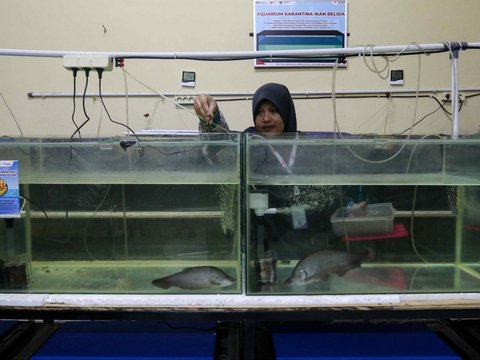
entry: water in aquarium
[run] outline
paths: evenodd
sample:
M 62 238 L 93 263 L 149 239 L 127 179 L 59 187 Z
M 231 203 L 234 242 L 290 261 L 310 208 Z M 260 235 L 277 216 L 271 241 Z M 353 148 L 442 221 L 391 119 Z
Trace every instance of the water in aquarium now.
M 480 290 L 480 213 L 480 185 L 470 185 L 270 185 L 256 184 L 249 187 L 249 214 L 248 292 L 252 294 L 335 294 L 468 292 Z
M 238 141 L 234 136 L 216 138 L 211 141 L 203 136 L 164 138 L 141 142 L 115 139 L 75 142 L 49 140 L 9 142 L 0 144 L 1 158 L 18 159 L 22 208 L 18 218 L 0 219 L 0 256 L 1 262 L 0 291 L 39 293 L 137 293 L 147 294 L 182 293 L 240 293 L 242 284 L 239 213 L 240 207 Z
M 14 239 L 10 249 L 3 248 L 2 252 L 10 262 L 27 265 L 18 280 L 4 280 L 4 288 L 10 290 L 27 290 L 31 292 L 134 293 L 205 292 L 239 292 L 240 286 L 238 216 L 238 185 L 77 185 L 66 184 L 57 186 L 45 185 L 30 185 L 24 192 L 29 194 L 28 217 L 3 222 L 0 230 Z M 163 281 L 157 281 L 176 274 L 183 274 Z

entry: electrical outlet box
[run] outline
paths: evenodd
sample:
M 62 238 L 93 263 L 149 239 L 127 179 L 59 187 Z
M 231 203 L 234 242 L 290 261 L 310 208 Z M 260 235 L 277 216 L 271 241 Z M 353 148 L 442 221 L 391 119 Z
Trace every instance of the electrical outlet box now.
M 179 104 L 180 105 L 193 105 L 195 97 L 186 95 L 187 96 L 175 96 L 174 99 L 175 103 Z
M 66 69 L 71 70 L 75 68 L 79 70 L 89 69 L 91 70 L 102 69 L 105 71 L 111 71 L 113 68 L 113 58 L 108 56 L 101 56 L 93 55 L 89 56 L 85 55 L 65 55 L 63 58 L 63 64 Z
M 450 92 L 444 92 L 441 97 L 441 101 L 447 102 L 451 101 L 452 97 Z M 458 95 L 459 101 L 465 101 L 465 94 L 459 92 Z

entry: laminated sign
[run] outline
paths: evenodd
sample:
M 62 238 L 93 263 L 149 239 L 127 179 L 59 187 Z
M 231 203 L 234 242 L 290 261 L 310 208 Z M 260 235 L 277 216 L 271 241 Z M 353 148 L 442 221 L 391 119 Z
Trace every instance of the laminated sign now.
M 263 52 L 264 57 L 255 59 L 255 67 L 321 67 L 346 66 L 346 59 L 338 55 L 328 54 L 328 50 L 338 50 L 347 47 L 347 0 L 332 1 L 328 0 L 308 0 L 296 1 L 274 0 L 254 0 L 254 47 L 256 51 Z M 280 56 L 272 56 L 276 50 L 282 51 L 301 50 L 305 54 L 295 56 L 293 52 Z M 319 54 L 324 50 L 324 55 Z
M 20 217 L 19 183 L 18 170 L 18 160 L 0 160 L 0 217 Z

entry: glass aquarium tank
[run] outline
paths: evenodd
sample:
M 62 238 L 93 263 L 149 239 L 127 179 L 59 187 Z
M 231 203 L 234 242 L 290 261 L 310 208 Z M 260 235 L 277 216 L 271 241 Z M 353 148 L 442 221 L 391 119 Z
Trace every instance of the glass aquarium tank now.
M 477 162 L 480 155 L 480 139 L 466 138 L 455 140 L 438 137 L 399 139 L 341 137 L 331 138 L 320 133 L 311 133 L 277 138 L 263 138 L 257 135 L 248 135 L 246 141 L 246 169 L 247 287 L 246 292 L 251 295 L 434 293 L 480 292 L 480 168 Z
M 18 164 L 18 211 L 3 214 L 0 224 L 1 292 L 114 294 L 119 293 L 153 294 L 172 293 L 240 293 L 242 284 L 239 213 L 240 187 L 240 143 L 238 135 L 213 134 L 209 135 L 184 135 L 132 138 L 85 139 L 73 141 L 69 139 L 3 139 L 0 143 L 0 160 L 16 160 Z

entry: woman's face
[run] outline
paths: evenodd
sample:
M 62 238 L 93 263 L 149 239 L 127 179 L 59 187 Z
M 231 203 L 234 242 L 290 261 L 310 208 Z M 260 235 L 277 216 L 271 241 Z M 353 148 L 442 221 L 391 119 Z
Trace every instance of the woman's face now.
M 283 133 L 285 127 L 283 120 L 281 116 L 271 102 L 267 101 L 263 101 L 260 105 L 255 115 L 254 121 L 257 132 L 265 136 L 274 136 Z

